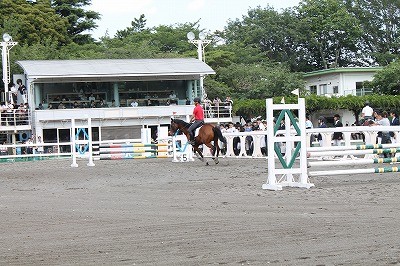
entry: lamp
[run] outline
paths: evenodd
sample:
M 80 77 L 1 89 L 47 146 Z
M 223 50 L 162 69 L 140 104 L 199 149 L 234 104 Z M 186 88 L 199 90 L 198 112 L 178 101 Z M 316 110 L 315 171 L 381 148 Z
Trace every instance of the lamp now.
M 4 33 L 3 36 L 3 40 L 4 42 L 8 42 L 12 40 L 12 38 L 8 33 Z
M 205 62 L 204 49 L 211 41 L 212 40 L 206 40 L 206 34 L 202 32 L 199 33 L 199 38 L 197 41 L 195 38 L 195 34 L 192 32 L 188 32 L 190 33 L 187 33 L 188 42 L 193 44 L 197 47 L 198 57 L 199 60 Z M 204 81 L 204 77 L 202 74 L 200 77 L 200 85 L 201 95 L 202 97 L 205 95 L 205 91 L 203 85 Z
M 5 102 L 8 99 L 12 101 L 12 95 L 8 95 L 9 91 L 8 92 L 9 87 L 10 77 L 10 69 L 9 54 L 9 50 L 14 46 L 18 44 L 17 42 L 13 42 L 11 37 L 8 33 L 4 33 L 2 37 L 3 37 L 3 42 L 0 43 L 2 51 L 2 59 L 3 77 L 2 81 L 3 80 L 5 91 Z

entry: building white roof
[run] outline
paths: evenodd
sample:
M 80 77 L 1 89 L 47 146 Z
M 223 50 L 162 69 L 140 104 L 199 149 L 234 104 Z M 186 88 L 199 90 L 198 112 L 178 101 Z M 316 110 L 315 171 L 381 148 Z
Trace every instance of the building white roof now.
M 201 75 L 215 74 L 214 70 L 205 63 L 197 59 L 191 58 L 175 58 L 171 59 L 104 59 L 82 60 L 36 60 L 16 61 L 23 69 L 27 78 L 31 82 L 37 82 L 41 83 L 54 82 L 102 82 L 123 80 L 124 81 L 161 80 L 188 80 L 199 79 Z

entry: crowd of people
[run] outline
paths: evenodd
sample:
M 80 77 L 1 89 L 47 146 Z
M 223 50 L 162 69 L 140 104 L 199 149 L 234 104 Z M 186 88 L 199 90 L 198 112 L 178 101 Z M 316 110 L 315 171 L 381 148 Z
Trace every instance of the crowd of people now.
M 23 103 L 21 102 L 18 106 L 17 104 L 13 104 L 11 100 L 10 101 L 1 103 L 0 106 L 1 125 L 5 126 L 18 125 L 22 125 L 29 124 L 29 107 L 28 103 Z

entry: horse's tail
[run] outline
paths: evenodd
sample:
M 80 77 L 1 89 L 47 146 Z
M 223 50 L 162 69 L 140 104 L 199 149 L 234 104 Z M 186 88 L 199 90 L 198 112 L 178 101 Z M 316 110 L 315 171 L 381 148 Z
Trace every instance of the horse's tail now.
M 224 138 L 220 129 L 219 126 L 215 126 L 213 129 L 214 133 L 220 141 L 224 143 L 225 145 L 226 143 L 226 139 Z

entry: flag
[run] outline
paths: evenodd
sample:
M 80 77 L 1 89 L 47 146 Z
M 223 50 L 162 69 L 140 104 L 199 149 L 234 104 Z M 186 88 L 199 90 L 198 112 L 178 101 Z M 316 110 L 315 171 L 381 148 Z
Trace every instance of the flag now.
M 285 104 L 285 100 L 283 96 L 280 103 L 282 104 Z
M 291 93 L 296 95 L 299 96 L 299 89 L 294 89 L 296 90 L 291 91 Z

